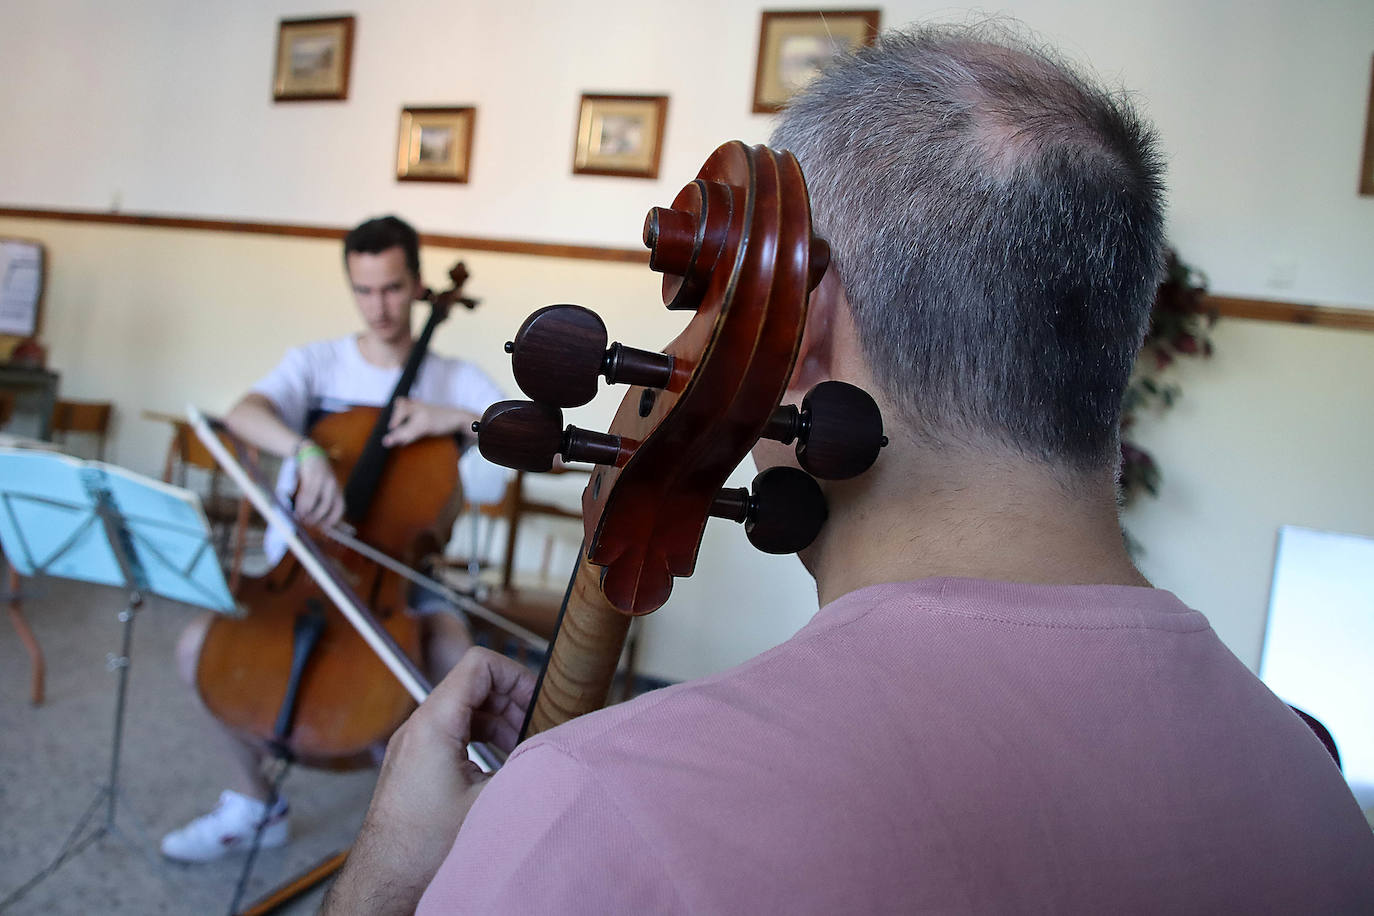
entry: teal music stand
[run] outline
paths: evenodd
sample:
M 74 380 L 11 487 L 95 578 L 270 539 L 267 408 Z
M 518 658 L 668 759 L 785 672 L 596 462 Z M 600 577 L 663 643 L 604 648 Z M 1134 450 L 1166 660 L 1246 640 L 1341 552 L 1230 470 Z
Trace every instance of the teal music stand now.
M 108 777 L 52 862 L 0 902 L 0 912 L 22 897 L 77 854 L 106 834 L 122 835 L 115 822 L 119 771 L 134 619 L 148 593 L 226 613 L 237 612 L 212 545 L 212 535 L 196 494 L 113 466 L 48 452 L 0 448 L 0 543 L 13 569 L 21 575 L 64 578 L 127 589 L 130 598 L 118 618 L 123 625 L 120 652 L 109 656 L 108 667 L 119 674 Z M 105 815 L 88 834 L 87 829 L 103 806 Z

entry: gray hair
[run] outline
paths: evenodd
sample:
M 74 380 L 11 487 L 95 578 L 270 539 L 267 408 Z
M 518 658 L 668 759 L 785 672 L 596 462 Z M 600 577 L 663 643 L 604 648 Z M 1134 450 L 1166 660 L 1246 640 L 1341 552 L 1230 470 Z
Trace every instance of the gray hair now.
M 771 143 L 798 155 L 812 196 L 814 229 L 828 240 L 875 378 L 916 435 L 934 443 L 991 442 L 1052 465 L 1084 470 L 1115 464 L 1121 399 L 1146 327 L 1159 275 L 1163 242 L 1162 185 L 1153 134 L 1123 98 L 1092 85 L 1055 56 L 987 25 L 927 27 L 883 35 L 875 46 L 837 60 L 786 108 Z

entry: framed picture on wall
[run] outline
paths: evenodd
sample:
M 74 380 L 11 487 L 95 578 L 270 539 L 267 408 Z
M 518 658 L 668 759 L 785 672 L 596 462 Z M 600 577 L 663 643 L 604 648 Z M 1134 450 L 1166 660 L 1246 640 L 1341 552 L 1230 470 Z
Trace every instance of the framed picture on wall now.
M 1371 81 L 1368 105 L 1360 185 L 1360 195 L 1374 196 L 1374 64 L 1371 64 Z
M 828 60 L 838 54 L 871 43 L 879 31 L 880 9 L 852 9 L 844 10 L 762 11 L 756 72 L 753 111 L 757 113 L 772 113 L 780 110 L 791 97 L 813 79 Z
M 475 118 L 475 107 L 406 107 L 401 112 L 397 152 L 397 181 L 468 182 Z
M 668 102 L 668 96 L 582 94 L 576 135 L 573 173 L 644 178 L 656 178 L 658 174 Z
M 279 25 L 274 81 L 274 97 L 275 101 L 346 100 L 348 92 L 355 18 L 350 16 L 328 18 L 282 20 Z

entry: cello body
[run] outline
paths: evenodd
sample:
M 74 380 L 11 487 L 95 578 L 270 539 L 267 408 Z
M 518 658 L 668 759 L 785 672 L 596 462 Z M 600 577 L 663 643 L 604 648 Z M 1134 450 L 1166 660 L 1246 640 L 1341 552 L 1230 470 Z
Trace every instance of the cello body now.
M 236 598 L 250 611 L 242 618 L 216 617 L 202 643 L 196 678 L 197 691 L 210 713 L 241 738 L 266 750 L 284 750 L 293 759 L 314 768 L 349 769 L 373 765 L 383 744 L 415 706 L 404 688 L 290 553 L 262 578 L 244 580 Z M 390 450 L 370 506 L 356 527 L 358 538 L 403 562 L 413 562 L 452 521 L 461 497 L 458 475 L 459 446 L 450 437 L 432 437 Z M 397 574 L 337 546 L 326 551 L 381 626 L 412 661 L 421 660 L 420 620 L 407 611 L 408 584 Z M 311 439 L 324 448 L 341 480 L 351 474 L 384 408 L 359 408 L 322 418 L 310 432 Z M 293 662 L 293 635 L 299 617 L 312 611 L 324 615 L 323 630 L 302 674 L 286 742 L 276 736 Z

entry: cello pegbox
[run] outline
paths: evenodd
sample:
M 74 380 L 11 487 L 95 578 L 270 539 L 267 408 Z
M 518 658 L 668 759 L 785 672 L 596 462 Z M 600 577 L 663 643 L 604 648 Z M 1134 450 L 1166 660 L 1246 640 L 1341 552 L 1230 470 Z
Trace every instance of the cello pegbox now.
M 834 480 L 851 478 L 866 471 L 875 461 L 881 448 L 887 444 L 879 409 L 871 396 L 858 387 L 836 380 L 828 380 L 813 387 L 803 399 L 800 408 L 790 405 L 777 408 L 760 437 L 790 444 L 796 440 L 798 462 L 805 471 L 817 478 Z
M 478 434 L 478 446 L 482 456 L 499 465 L 527 472 L 546 472 L 551 470 L 555 456 L 562 456 L 565 460 L 610 465 L 624 464 L 629 452 L 620 436 L 581 429 L 572 425 L 562 428 L 562 412 L 558 407 L 529 401 L 506 400 L 491 405 L 471 428 Z
M 590 402 L 597 393 L 598 378 L 604 375 L 610 383 L 622 383 L 658 389 L 667 387 L 672 377 L 674 360 L 667 354 L 636 349 L 615 342 L 607 347 L 608 335 L 604 323 L 597 314 L 583 307 L 567 304 L 546 306 L 528 317 L 506 349 L 512 355 L 512 372 L 521 390 L 534 401 L 559 407 L 577 407 Z
M 712 516 L 743 523 L 750 543 L 761 551 L 772 554 L 794 553 L 810 545 L 828 518 L 828 509 L 823 494 L 814 479 L 799 469 L 779 466 L 767 469 L 754 478 L 750 489 L 740 488 L 723 489 L 713 502 L 710 511 Z

